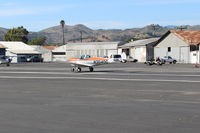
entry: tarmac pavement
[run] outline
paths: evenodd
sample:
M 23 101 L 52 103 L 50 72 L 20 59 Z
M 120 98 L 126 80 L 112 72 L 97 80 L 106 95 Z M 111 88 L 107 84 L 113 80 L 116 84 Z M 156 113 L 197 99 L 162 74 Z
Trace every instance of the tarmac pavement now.
M 27 64 L 11 64 L 11 67 L 0 66 L 0 133 L 67 133 L 146 133 L 196 133 L 200 131 L 200 69 L 190 64 L 177 64 L 158 66 L 147 66 L 144 64 L 135 63 L 119 64 L 112 64 L 96 67 L 94 72 L 90 73 L 88 69 L 84 68 L 82 73 L 71 73 L 69 64 L 63 63 L 29 63 Z

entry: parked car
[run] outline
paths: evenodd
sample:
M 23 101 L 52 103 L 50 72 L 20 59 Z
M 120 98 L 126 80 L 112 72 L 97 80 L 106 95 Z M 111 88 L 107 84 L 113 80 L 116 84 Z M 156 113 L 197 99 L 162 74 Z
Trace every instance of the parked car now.
M 160 60 L 164 63 L 168 63 L 167 62 L 171 64 L 174 63 L 172 64 L 176 64 L 177 60 L 173 58 L 170 56 L 163 56 L 165 57 Z
M 128 62 L 134 62 L 134 63 L 139 61 L 131 56 L 130 56 L 125 60 Z
M 111 55 L 108 61 L 111 62 L 120 62 L 125 63 L 126 61 L 127 60 L 123 60 L 121 55 L 116 54 L 112 54 L 114 55 Z
M 43 62 L 43 58 L 38 56 L 31 56 L 26 58 L 27 62 Z

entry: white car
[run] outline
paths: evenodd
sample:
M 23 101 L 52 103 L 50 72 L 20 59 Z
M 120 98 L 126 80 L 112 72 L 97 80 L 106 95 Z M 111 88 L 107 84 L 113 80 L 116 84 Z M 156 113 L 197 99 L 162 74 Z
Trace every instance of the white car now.
M 168 63 L 167 62 L 171 64 L 174 63 L 172 64 L 176 64 L 177 60 L 173 58 L 170 56 L 163 56 L 165 57 L 160 60 L 164 63 Z
M 128 62 L 134 62 L 134 63 L 139 61 L 131 56 L 130 56 L 125 60 Z
M 121 55 L 115 54 L 113 55 L 111 55 L 108 61 L 109 62 L 123 62 L 123 63 L 127 61 L 125 60 L 123 60 Z

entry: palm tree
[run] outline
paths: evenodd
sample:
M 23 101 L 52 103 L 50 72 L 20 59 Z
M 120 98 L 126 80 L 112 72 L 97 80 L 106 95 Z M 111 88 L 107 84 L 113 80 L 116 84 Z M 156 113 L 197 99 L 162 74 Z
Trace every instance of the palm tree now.
M 60 23 L 62 27 L 63 35 L 63 45 L 65 45 L 64 30 L 65 22 L 64 20 L 61 20 Z

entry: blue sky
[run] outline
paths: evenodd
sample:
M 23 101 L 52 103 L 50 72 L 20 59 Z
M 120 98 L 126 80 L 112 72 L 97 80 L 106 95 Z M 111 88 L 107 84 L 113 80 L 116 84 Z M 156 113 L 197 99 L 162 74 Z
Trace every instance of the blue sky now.
M 11 28 L 19 26 L 23 26 L 31 31 L 38 31 L 52 26 L 59 25 L 60 20 L 65 20 L 66 24 L 68 25 L 83 24 L 93 29 L 122 29 L 138 27 L 142 27 L 146 25 L 153 24 L 159 24 L 164 26 L 169 25 L 196 25 L 200 24 L 200 0 L 19 0 L 0 0 L 0 27 Z

